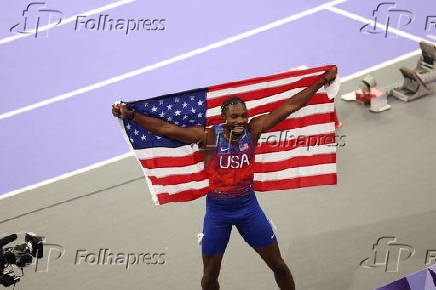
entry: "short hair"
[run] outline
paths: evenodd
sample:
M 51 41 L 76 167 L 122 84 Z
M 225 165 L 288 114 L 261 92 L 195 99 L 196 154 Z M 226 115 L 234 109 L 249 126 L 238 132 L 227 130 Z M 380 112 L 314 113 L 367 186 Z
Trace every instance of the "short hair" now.
M 239 98 L 240 97 L 233 96 L 235 97 L 231 97 L 224 101 L 222 105 L 221 106 L 221 112 L 224 114 L 227 110 L 229 105 L 235 105 L 240 103 L 244 105 L 246 108 L 245 101 Z

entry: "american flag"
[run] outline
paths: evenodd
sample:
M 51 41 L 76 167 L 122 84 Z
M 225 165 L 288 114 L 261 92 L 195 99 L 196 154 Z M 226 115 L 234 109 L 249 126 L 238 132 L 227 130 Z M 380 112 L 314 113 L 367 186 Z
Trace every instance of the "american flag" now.
M 255 149 L 255 161 L 254 190 L 259 191 L 284 190 L 303 187 L 336 184 L 335 112 L 334 107 L 334 100 L 329 98 L 325 90 L 321 88 L 304 107 L 292 114 L 273 128 L 262 134 Z M 245 101 L 249 114 L 249 119 L 271 112 L 292 96 L 320 79 L 321 75 L 334 66 L 330 65 L 322 67 L 284 72 L 279 74 L 223 84 L 194 90 L 160 96 L 155 98 L 125 103 L 128 108 L 142 114 L 159 118 L 182 127 L 199 126 L 207 127 L 224 122 L 220 115 L 222 103 L 229 97 L 237 96 Z M 148 189 L 156 205 L 160 205 L 171 202 L 184 202 L 196 199 L 208 193 L 209 181 L 204 169 L 204 164 L 197 144 L 188 144 L 151 133 L 128 119 L 119 119 L 123 134 L 142 167 Z

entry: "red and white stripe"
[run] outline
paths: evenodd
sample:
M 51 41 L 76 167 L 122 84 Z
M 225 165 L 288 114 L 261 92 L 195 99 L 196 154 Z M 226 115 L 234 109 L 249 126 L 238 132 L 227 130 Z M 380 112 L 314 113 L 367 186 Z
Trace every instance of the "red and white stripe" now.
M 261 135 L 258 145 L 255 150 L 255 190 L 261 191 L 291 189 L 301 187 L 332 184 L 336 184 L 336 147 L 334 146 L 335 126 L 334 100 L 329 99 L 322 87 L 313 97 L 306 106 L 291 115 L 276 126 Z M 172 202 L 190 201 L 206 194 L 208 190 L 209 182 L 204 170 L 204 164 L 197 145 L 186 145 L 176 148 L 162 148 L 158 147 L 134 151 L 141 164 L 154 201 L 157 205 Z M 224 84 L 210 87 L 207 96 L 206 125 L 211 126 L 222 122 L 220 105 L 228 98 L 232 96 L 237 96 L 245 101 L 251 118 L 270 112 L 282 104 L 293 95 L 299 92 L 319 79 L 322 74 L 333 66 L 326 66 L 317 68 L 287 72 L 275 75 Z M 303 141 L 311 138 L 323 144 L 308 147 L 295 142 L 298 138 Z M 280 146 L 276 145 L 279 139 L 281 141 Z

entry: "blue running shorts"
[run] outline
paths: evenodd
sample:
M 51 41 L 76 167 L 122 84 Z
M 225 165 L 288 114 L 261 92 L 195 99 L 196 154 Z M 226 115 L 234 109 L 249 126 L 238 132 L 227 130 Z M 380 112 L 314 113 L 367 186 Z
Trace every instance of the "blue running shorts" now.
M 235 225 L 241 235 L 248 244 L 254 248 L 259 248 L 267 246 L 277 241 L 277 239 L 270 223 L 259 205 L 256 197 L 254 191 L 245 195 L 228 199 L 215 199 L 208 195 L 206 198 L 206 212 L 203 225 L 203 236 L 201 241 L 202 249 L 202 253 L 211 255 L 224 253 L 228 243 L 233 224 Z

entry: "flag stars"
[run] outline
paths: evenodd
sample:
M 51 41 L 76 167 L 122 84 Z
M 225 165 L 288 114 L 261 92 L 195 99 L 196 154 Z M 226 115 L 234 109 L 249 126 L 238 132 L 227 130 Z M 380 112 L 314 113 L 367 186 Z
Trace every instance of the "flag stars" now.
M 175 121 L 174 124 L 177 125 L 180 123 L 177 121 Z
M 171 109 L 173 105 L 169 104 L 168 106 L 167 104 L 167 109 L 170 110 L 171 110 Z
M 134 139 L 133 138 L 129 138 L 132 144 L 133 142 L 134 144 Z
M 195 96 L 191 96 L 190 99 L 190 100 L 194 100 L 195 98 Z
M 160 100 L 159 103 L 159 105 L 163 105 L 163 100 Z
M 175 116 L 179 116 L 181 112 L 181 111 L 178 110 L 174 112 Z
M 144 107 L 147 107 L 148 105 L 148 103 L 144 103 Z
M 160 117 L 164 117 L 164 115 L 165 115 L 163 111 L 159 114 Z
M 196 120 L 191 120 L 193 119 L 189 120 L 190 123 L 194 123 L 195 121 Z
M 129 131 L 131 129 L 131 125 L 129 124 L 128 123 L 126 127 Z
M 159 136 L 156 135 L 157 140 L 163 139 L 161 138 L 163 137 Z
M 183 116 L 183 120 L 185 120 L 189 117 L 186 115 L 185 115 Z
M 184 108 L 188 105 L 185 101 L 183 104 L 182 104 L 183 109 Z
M 151 110 L 154 112 L 158 111 L 157 110 L 157 107 L 155 106 L 153 106 Z
M 137 135 L 139 134 L 139 131 L 135 129 L 134 134 Z
M 200 118 L 204 115 L 202 113 L 198 113 L 197 117 L 198 116 Z
M 141 140 L 145 141 L 146 140 L 146 136 L 144 135 L 142 135 L 141 138 Z
M 204 103 L 202 102 L 204 101 L 200 100 L 196 103 L 200 106 Z
M 172 118 L 171 116 L 167 118 L 168 123 L 169 122 L 173 119 Z
M 196 109 L 192 108 L 191 107 L 191 112 L 194 113 L 196 112 Z
M 175 101 L 177 104 L 180 100 L 177 96 L 174 101 Z

